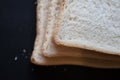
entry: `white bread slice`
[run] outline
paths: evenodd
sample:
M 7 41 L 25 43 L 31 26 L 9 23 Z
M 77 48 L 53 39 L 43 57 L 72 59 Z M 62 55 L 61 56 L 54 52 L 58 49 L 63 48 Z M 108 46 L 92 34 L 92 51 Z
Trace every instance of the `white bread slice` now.
M 93 51 L 85 50 L 77 48 L 73 48 L 61 46 L 56 45 L 53 40 L 53 34 L 54 30 L 57 20 L 58 17 L 61 10 L 62 4 L 63 3 L 65 2 L 62 0 L 52 0 L 50 4 L 51 4 L 49 8 L 50 12 L 49 10 L 49 14 L 48 17 L 49 15 L 48 25 L 46 29 L 47 29 L 45 35 L 46 33 L 45 37 L 46 35 L 45 39 L 46 38 L 43 45 L 43 52 L 44 56 L 49 57 L 53 57 L 66 56 L 79 57 L 77 56 L 82 57 L 95 58 L 99 59 L 112 60 L 120 61 L 120 56 L 110 55 L 97 52 Z
M 39 0 L 37 1 L 41 1 L 40 2 L 37 7 L 37 34 L 35 44 L 33 53 L 31 58 L 31 62 L 38 65 L 61 65 L 65 64 L 76 65 L 80 65 L 93 67 L 102 68 L 119 68 L 120 66 L 118 63 L 119 62 L 107 60 L 91 59 L 83 58 L 78 57 L 80 58 L 74 57 L 62 57 L 56 58 L 58 57 L 50 58 L 44 57 L 42 54 L 42 49 L 43 37 L 45 34 L 44 32 L 45 31 L 46 27 L 42 26 L 39 26 L 44 24 L 41 23 L 41 19 L 44 19 L 40 17 L 45 17 L 40 15 L 43 15 L 41 14 L 41 10 L 42 10 L 44 11 L 46 10 L 43 10 L 43 7 L 44 6 L 46 6 L 44 5 L 42 6 L 41 7 L 42 1 L 43 0 Z M 48 17 L 46 17 L 45 22 L 47 18 Z M 40 29 L 44 30 L 44 31 L 40 31 L 42 30 Z M 47 8 L 44 8 L 45 9 Z
M 120 0 L 66 0 L 65 5 L 61 13 L 61 15 L 55 31 L 55 40 L 58 45 L 62 45 L 72 47 L 82 48 L 86 49 L 93 50 L 105 53 L 105 54 L 109 54 L 120 55 Z

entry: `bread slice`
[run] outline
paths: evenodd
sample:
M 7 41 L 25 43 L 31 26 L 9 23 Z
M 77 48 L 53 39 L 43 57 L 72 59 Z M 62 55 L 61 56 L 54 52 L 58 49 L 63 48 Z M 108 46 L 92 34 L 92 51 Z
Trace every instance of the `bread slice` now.
M 43 40 L 45 33 L 43 32 L 45 31 L 46 27 L 44 26 L 43 25 L 42 20 L 47 21 L 47 16 L 44 20 L 43 18 L 45 14 L 46 16 L 47 8 L 45 8 L 45 5 L 42 5 L 45 0 L 38 0 L 39 2 L 38 6 L 37 7 L 37 34 L 34 48 L 33 53 L 31 58 L 31 62 L 38 65 L 63 65 L 63 64 L 67 65 L 65 64 L 69 65 L 67 64 L 74 65 L 80 65 L 92 67 L 103 68 L 119 68 L 120 66 L 117 61 L 105 60 L 94 59 L 90 58 L 91 59 L 87 58 L 73 57 L 59 57 L 49 58 L 42 55 L 42 46 Z M 40 11 L 42 10 L 46 12 L 44 12 Z M 43 15 L 41 14 L 44 13 Z M 45 30 L 43 31 L 41 30 Z M 47 3 L 47 0 L 46 1 Z M 46 10 L 43 10 L 44 9 Z
M 66 56 L 79 57 L 77 56 L 82 57 L 95 58 L 99 59 L 112 60 L 120 61 L 120 56 L 110 55 L 97 52 L 93 51 L 87 50 L 76 48 L 67 47 L 61 46 L 56 45 L 53 40 L 53 34 L 54 30 L 57 20 L 58 17 L 61 10 L 62 4 L 63 2 L 64 4 L 64 0 L 52 0 L 50 4 L 51 4 L 49 8 L 50 12 L 49 10 L 49 14 L 48 17 L 49 15 L 48 25 L 46 29 L 47 29 L 45 35 L 46 33 L 45 37 L 46 35 L 45 39 L 46 38 L 43 45 L 43 52 L 44 56 L 49 57 L 55 57 Z
M 42 52 L 42 44 L 43 46 L 44 36 L 45 32 L 48 20 L 48 9 L 50 1 L 51 0 L 37 0 L 37 18 L 36 16 L 37 20 L 37 26 L 36 33 L 36 37 L 34 45 L 34 49 L 32 53 L 32 57 L 30 58 L 35 58 L 33 56 L 37 54 L 41 54 Z
M 38 3 L 37 8 L 37 28 L 36 33 L 37 31 L 36 35 L 37 34 L 35 42 L 35 46 L 33 52 L 33 53 L 37 51 L 39 48 L 39 53 L 41 53 L 42 49 L 43 42 L 44 40 L 44 36 L 47 24 L 48 20 L 48 9 L 50 0 L 37 0 Z
M 62 45 L 72 47 L 82 48 L 90 50 L 93 50 L 101 52 L 108 54 L 120 55 L 120 0 L 82 0 L 66 0 L 63 10 L 62 10 L 60 18 L 55 31 L 55 40 L 58 45 Z
M 89 58 L 85 58 L 81 57 L 83 58 L 75 57 L 57 57 L 51 58 L 45 57 L 40 54 L 37 53 L 33 55 L 31 59 L 32 63 L 38 65 L 48 66 L 59 65 L 75 65 L 84 66 L 98 68 L 120 68 L 120 66 L 119 62 L 115 61 L 108 60 L 104 60 Z

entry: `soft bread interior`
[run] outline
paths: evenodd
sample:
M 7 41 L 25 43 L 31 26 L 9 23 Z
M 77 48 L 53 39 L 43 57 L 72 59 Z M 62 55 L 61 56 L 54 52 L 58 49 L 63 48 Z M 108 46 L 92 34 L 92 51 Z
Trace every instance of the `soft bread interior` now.
M 84 48 L 84 49 L 93 50 L 101 52 L 105 52 L 103 53 L 108 54 L 120 55 L 120 13 L 120 1 L 118 0 L 80 0 L 64 0 L 66 1 L 63 9 L 61 12 L 61 15 L 56 29 L 55 40 L 57 44 L 71 47 Z

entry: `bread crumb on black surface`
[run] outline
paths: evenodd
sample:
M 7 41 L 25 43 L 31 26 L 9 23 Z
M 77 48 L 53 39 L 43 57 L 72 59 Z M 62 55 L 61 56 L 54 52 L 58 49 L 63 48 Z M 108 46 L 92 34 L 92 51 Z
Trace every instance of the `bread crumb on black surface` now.
M 18 59 L 18 57 L 16 55 L 14 59 L 16 62 Z
M 26 53 L 27 52 L 26 49 L 23 49 L 23 53 Z

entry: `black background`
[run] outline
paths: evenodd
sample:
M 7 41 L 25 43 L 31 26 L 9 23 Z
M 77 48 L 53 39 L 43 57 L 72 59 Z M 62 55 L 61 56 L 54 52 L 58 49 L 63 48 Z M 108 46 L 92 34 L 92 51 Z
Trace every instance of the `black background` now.
M 111 80 L 115 79 L 115 80 L 119 79 L 120 80 L 120 70 L 118 69 L 97 69 L 79 66 L 64 66 L 53 66 L 49 67 L 41 66 L 37 66 L 33 64 L 30 63 L 30 58 L 33 48 L 36 32 L 36 5 L 35 0 L 0 0 L 0 80 L 50 80 L 87 80 L 96 79 L 94 80 L 103 79 L 107 79 Z M 26 49 L 26 51 L 24 54 L 23 49 Z M 17 57 L 17 60 L 15 60 L 15 57 Z

